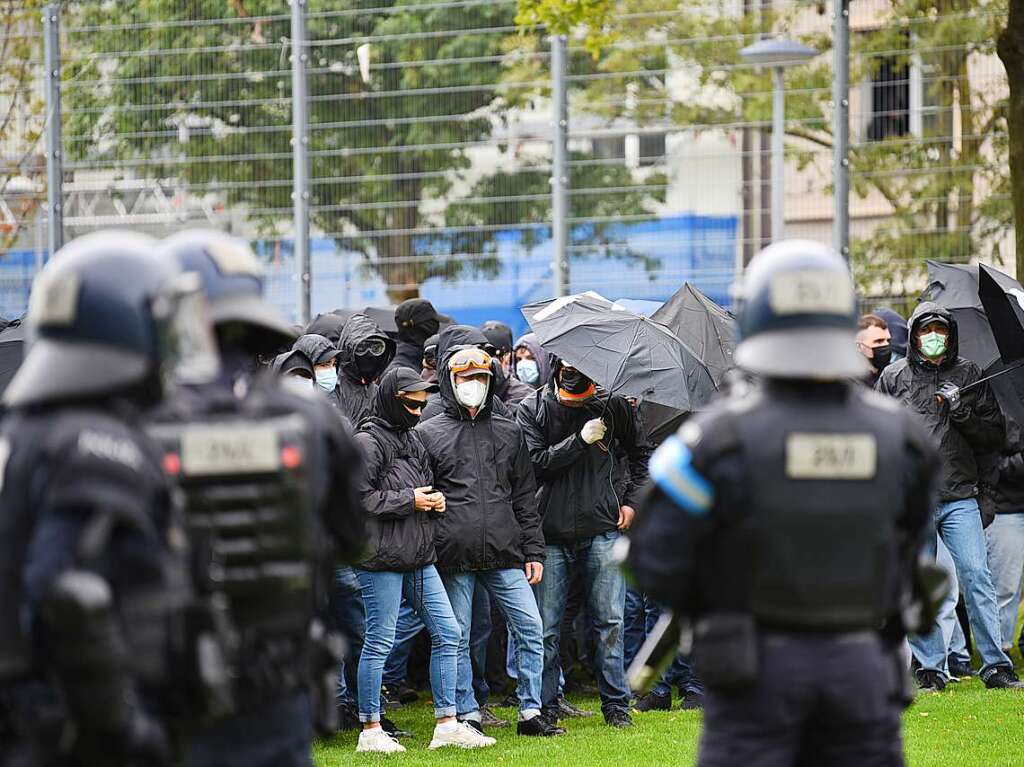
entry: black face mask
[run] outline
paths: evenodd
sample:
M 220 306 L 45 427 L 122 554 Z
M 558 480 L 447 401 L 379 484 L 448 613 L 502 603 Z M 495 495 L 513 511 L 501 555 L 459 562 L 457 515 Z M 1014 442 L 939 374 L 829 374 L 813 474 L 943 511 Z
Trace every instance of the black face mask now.
M 355 356 L 355 364 L 361 378 L 367 382 L 375 380 L 379 376 L 383 370 L 385 365 L 385 356 L 361 355 Z
M 570 394 L 583 394 L 590 386 L 593 381 L 576 370 L 568 371 L 563 369 L 559 376 L 560 387 Z
M 410 429 L 416 427 L 420 420 L 420 413 L 412 413 L 402 404 L 405 402 L 401 397 L 397 397 L 399 407 L 395 408 L 393 414 L 395 425 L 401 428 Z M 423 403 L 417 402 L 409 399 L 409 403 L 418 405 L 422 407 Z
M 890 345 L 886 344 L 881 346 L 874 347 L 872 350 L 871 363 L 875 370 L 880 371 L 890 364 L 892 357 L 892 349 Z

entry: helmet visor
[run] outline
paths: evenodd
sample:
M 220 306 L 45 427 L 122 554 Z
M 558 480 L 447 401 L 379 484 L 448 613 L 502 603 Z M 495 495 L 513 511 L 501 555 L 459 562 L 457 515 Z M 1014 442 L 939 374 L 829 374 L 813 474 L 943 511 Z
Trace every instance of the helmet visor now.
M 209 382 L 216 377 L 220 369 L 220 361 L 216 343 L 198 276 L 193 273 L 185 273 L 174 280 L 154 301 L 153 312 L 157 326 L 160 357 L 164 376 L 175 383 L 191 384 Z

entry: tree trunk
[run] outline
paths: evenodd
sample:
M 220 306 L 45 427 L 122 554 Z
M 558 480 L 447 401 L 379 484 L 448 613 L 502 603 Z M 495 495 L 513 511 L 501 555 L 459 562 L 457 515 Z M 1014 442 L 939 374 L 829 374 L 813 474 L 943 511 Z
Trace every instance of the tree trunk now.
M 1006 27 L 999 36 L 997 50 L 1006 70 L 1009 86 L 1008 122 L 1009 126 L 1009 150 L 1012 192 L 1012 201 L 1015 225 L 1015 239 L 1016 265 L 1018 280 L 1024 273 L 1024 237 L 1019 229 L 1024 221 L 1024 0 L 1010 0 Z

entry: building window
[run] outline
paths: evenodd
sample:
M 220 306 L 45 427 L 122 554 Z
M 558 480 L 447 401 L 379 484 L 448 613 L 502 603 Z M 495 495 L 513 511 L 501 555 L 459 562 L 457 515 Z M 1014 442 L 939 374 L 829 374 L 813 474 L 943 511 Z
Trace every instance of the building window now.
M 904 57 L 882 57 L 876 64 L 871 73 L 870 92 L 870 117 L 867 128 L 867 136 L 870 141 L 882 141 L 887 139 L 907 136 L 911 131 L 911 67 Z

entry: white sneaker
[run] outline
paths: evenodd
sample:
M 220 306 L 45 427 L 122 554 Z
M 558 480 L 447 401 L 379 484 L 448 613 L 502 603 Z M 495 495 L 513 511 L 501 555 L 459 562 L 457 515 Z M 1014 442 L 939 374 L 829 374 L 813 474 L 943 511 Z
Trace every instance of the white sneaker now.
M 454 746 L 466 749 L 472 749 L 493 746 L 497 741 L 493 738 L 483 735 L 470 725 L 464 722 L 453 722 L 449 723 L 436 725 L 429 749 L 433 750 L 448 746 Z
M 399 743 L 380 727 L 369 729 L 364 729 L 360 733 L 356 751 L 361 752 L 384 753 L 401 753 L 406 751 L 405 747 Z

